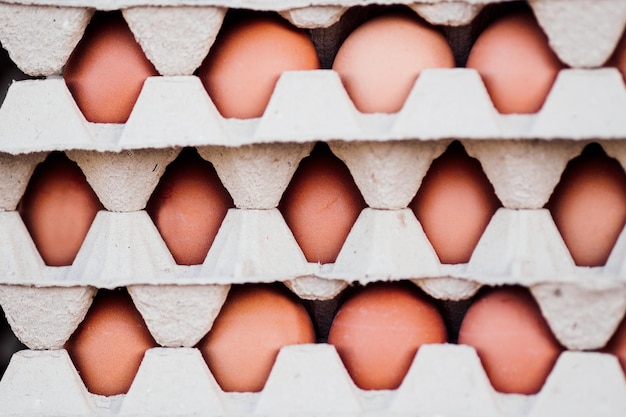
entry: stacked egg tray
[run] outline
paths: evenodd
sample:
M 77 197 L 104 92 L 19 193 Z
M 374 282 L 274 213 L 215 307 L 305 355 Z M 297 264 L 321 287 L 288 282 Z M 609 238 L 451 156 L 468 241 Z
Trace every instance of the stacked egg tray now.
M 0 416 L 257 416 L 261 415 L 534 416 L 614 416 L 626 414 L 626 378 L 615 356 L 587 351 L 603 347 L 626 312 L 626 232 L 619 238 L 605 267 L 577 267 L 545 206 L 567 163 L 591 143 L 596 143 L 626 168 L 626 87 L 617 69 L 599 68 L 611 54 L 626 25 L 626 3 L 615 0 L 530 0 L 530 5 L 561 60 L 571 68 L 561 71 L 541 111 L 532 115 L 501 115 L 495 110 L 478 72 L 465 68 L 426 70 L 421 74 L 401 111 L 395 114 L 364 114 L 357 112 L 335 71 L 284 72 L 262 117 L 248 120 L 223 119 L 193 72 L 204 59 L 228 9 L 273 10 L 313 34 L 339 33 L 340 17 L 368 4 L 368 0 L 285 0 L 0 0 L 0 42 L 23 71 L 40 79 L 13 82 L 0 108 L 0 303 L 16 335 L 31 349 L 16 353 L 0 383 Z M 511 284 L 529 287 L 557 339 L 566 347 L 540 392 L 532 396 L 495 393 L 473 348 L 454 344 L 422 346 L 402 385 L 394 391 L 362 391 L 354 385 L 332 345 L 322 344 L 291 346 L 281 349 L 265 388 L 259 393 L 223 393 L 194 345 L 208 332 L 232 284 L 281 281 L 304 300 L 333 300 L 350 284 L 409 279 L 431 296 L 444 302 L 470 299 L 480 287 Z M 59 74 L 95 10 L 119 10 L 161 76 L 148 78 L 128 122 L 122 125 L 87 123 Z M 409 206 L 430 165 L 455 140 L 460 141 L 469 155 L 478 159 L 504 207 L 495 213 L 467 265 L 442 265 Z M 349 168 L 368 206 L 356 221 L 334 265 L 308 264 L 277 206 L 295 170 L 317 141 L 324 141 Z M 84 317 L 98 288 L 126 287 L 160 347 L 149 350 L 127 395 L 105 397 L 89 394 L 62 346 Z M 195 147 L 203 158 L 211 162 L 234 201 L 202 266 L 178 266 L 144 208 L 164 170 L 184 147 Z M 99 212 L 72 266 L 46 267 L 16 209 L 35 166 L 52 151 L 62 151 L 80 166 L 106 210 Z M 443 25 L 458 58 L 470 41 L 472 21 L 489 0 L 411 2 L 377 0 L 378 6 L 404 4 L 433 24 Z M 319 49 L 322 63 L 329 61 L 337 45 Z

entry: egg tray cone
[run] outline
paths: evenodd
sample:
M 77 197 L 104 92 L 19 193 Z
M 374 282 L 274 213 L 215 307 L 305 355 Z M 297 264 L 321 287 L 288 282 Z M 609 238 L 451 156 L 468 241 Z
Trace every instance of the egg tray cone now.
M 222 393 L 194 345 L 210 328 L 232 283 L 282 281 L 303 299 L 332 299 L 353 282 L 411 280 L 434 298 L 452 300 L 470 299 L 482 285 L 519 284 L 530 288 L 557 339 L 569 349 L 595 349 L 605 345 L 626 312 L 625 232 L 621 235 L 605 267 L 577 268 L 544 207 L 568 162 L 594 141 L 626 168 L 626 87 L 615 69 L 587 69 L 601 66 L 611 54 L 626 24 L 626 5 L 612 0 L 532 0 L 528 2 L 561 60 L 575 69 L 562 70 L 541 112 L 526 116 L 503 116 L 496 111 L 477 72 L 467 69 L 423 71 L 400 113 L 388 115 L 358 113 L 335 72 L 325 70 L 283 73 L 264 116 L 249 120 L 223 119 L 194 73 L 210 49 L 228 9 L 275 10 L 296 25 L 317 31 L 337 24 L 354 5 L 389 3 L 346 0 L 334 3 L 313 1 L 139 0 L 0 0 L 0 42 L 23 72 L 48 79 L 14 82 L 0 109 L 0 303 L 15 332 L 32 349 L 16 353 L 0 382 L 0 416 L 4 416 L 315 415 L 327 416 L 444 414 L 458 416 L 620 415 L 626 407 L 626 380 L 614 356 L 595 353 L 563 352 L 540 394 L 523 398 L 495 393 L 473 348 L 438 344 L 421 348 L 402 386 L 394 391 L 368 392 L 356 389 L 332 346 L 323 344 L 291 347 L 282 350 L 263 393 L 243 394 Z M 148 78 L 127 124 L 114 125 L 87 123 L 59 75 L 95 10 L 121 10 L 146 54 L 163 76 Z M 429 167 L 454 139 L 460 141 L 468 154 L 478 159 L 503 206 L 491 220 L 468 264 L 442 265 L 408 206 Z M 300 160 L 309 153 L 316 141 L 325 141 L 350 170 L 369 207 L 361 213 L 335 264 L 308 263 L 276 207 Z M 159 345 L 168 347 L 149 350 L 129 394 L 117 398 L 89 395 L 62 346 L 81 321 L 97 288 L 113 288 L 125 285 Z M 144 208 L 165 168 L 185 146 L 196 147 L 201 157 L 211 162 L 235 203 L 203 265 L 177 265 Z M 16 209 L 35 166 L 52 151 L 62 151 L 79 166 L 106 209 L 98 215 L 74 263 L 66 267 L 48 267 L 43 262 Z M 456 2 L 402 2 L 431 23 L 449 26 L 469 25 L 485 5 L 500 1 L 467 0 Z M 461 36 L 454 48 L 466 48 L 467 36 Z

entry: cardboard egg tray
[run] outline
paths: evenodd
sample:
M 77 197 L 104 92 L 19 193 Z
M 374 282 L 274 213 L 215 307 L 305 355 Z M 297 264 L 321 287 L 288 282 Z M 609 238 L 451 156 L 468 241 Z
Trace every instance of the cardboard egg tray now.
M 626 409 L 626 377 L 614 356 L 584 351 L 604 347 L 626 312 L 626 233 L 621 234 L 605 267 L 576 267 L 548 211 L 543 209 L 567 164 L 590 143 L 597 143 L 626 169 L 626 87 L 617 69 L 599 68 L 611 54 L 626 25 L 626 2 L 607 0 L 532 0 L 528 1 L 562 61 L 572 67 L 561 72 L 541 112 L 533 115 L 501 115 L 496 111 L 477 72 L 462 68 L 423 71 L 401 111 L 395 114 L 361 114 L 355 109 L 337 74 L 330 70 L 285 72 L 279 81 L 263 117 L 245 120 L 223 119 L 193 72 L 204 59 L 229 8 L 277 11 L 296 25 L 311 29 L 322 63 L 331 61 L 339 43 L 327 35 L 353 19 L 368 1 L 172 0 L 0 0 L 0 42 L 23 72 L 43 78 L 12 83 L 0 109 L 0 303 L 16 335 L 31 349 L 16 353 L 0 382 L 0 415 L 126 416 L 389 415 L 509 416 L 622 415 Z M 282 349 L 262 393 L 223 393 L 194 345 L 208 332 L 232 284 L 281 281 L 304 300 L 333 300 L 350 284 L 409 279 L 434 298 L 454 301 L 470 299 L 481 286 L 517 284 L 530 288 L 555 336 L 570 350 L 562 354 L 541 392 L 535 396 L 507 395 L 494 392 L 473 348 L 459 345 L 422 346 L 402 386 L 395 391 L 362 391 L 355 387 L 332 346 L 325 344 L 292 346 Z M 127 123 L 120 125 L 88 123 L 83 117 L 61 77 L 62 68 L 95 10 L 121 10 L 139 42 L 162 76 L 148 79 Z M 467 265 L 442 265 L 412 211 L 408 207 L 430 165 L 455 140 L 460 141 L 469 155 L 478 159 L 504 207 L 494 215 Z M 346 163 L 369 207 L 360 214 L 335 263 L 323 265 L 308 263 L 276 206 L 298 165 L 318 140 L 328 143 L 333 153 Z M 62 346 L 85 315 L 98 288 L 126 287 L 160 347 L 148 351 L 129 394 L 109 398 L 89 394 Z M 213 165 L 237 207 L 229 211 L 203 265 L 178 266 L 144 208 L 167 165 L 188 145 Z M 52 151 L 62 151 L 80 166 L 106 210 L 99 212 L 72 266 L 46 267 L 16 209 L 33 170 Z M 459 61 L 470 41 L 472 21 L 490 1 L 377 1 L 369 8 L 405 4 L 433 24 L 443 24 Z

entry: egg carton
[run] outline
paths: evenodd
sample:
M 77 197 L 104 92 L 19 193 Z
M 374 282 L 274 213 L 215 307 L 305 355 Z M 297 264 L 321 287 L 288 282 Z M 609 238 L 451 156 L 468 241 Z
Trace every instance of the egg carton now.
M 624 411 L 624 376 L 613 356 L 575 352 L 564 352 L 540 395 L 528 397 L 495 394 L 472 348 L 442 345 L 420 349 L 412 370 L 400 390 L 368 393 L 355 389 L 330 345 L 285 348 L 263 393 L 244 395 L 221 393 L 197 351 L 191 348 L 210 328 L 232 283 L 282 281 L 304 299 L 331 299 L 351 283 L 411 279 L 436 299 L 467 300 L 483 285 L 521 284 L 530 288 L 558 339 L 570 349 L 595 349 L 605 344 L 626 311 L 623 232 L 605 268 L 576 268 L 544 206 L 568 161 L 594 141 L 625 167 L 626 90 L 616 69 L 562 71 L 541 113 L 528 116 L 504 116 L 497 114 L 476 71 L 465 69 L 423 71 L 402 111 L 393 115 L 364 115 L 355 110 L 335 72 L 321 71 L 284 73 L 263 118 L 242 121 L 222 118 L 193 73 L 208 52 L 228 8 L 276 10 L 299 26 L 318 29 L 334 24 L 351 6 L 368 4 L 362 1 L 327 4 L 319 2 L 228 1 L 151 2 L 116 1 L 0 2 L 0 41 L 23 70 L 33 75 L 53 75 L 47 79 L 13 83 L 0 111 L 1 182 L 0 303 L 18 336 L 33 350 L 18 353 L 0 383 L 0 415 L 248 415 L 291 414 L 326 415 L 413 415 L 445 413 L 452 415 L 618 415 Z M 92 124 L 84 120 L 59 74 L 94 10 L 121 9 L 140 43 L 163 77 L 149 78 L 126 125 Z M 431 163 L 453 140 L 460 140 L 469 154 L 479 159 L 504 207 L 493 217 L 468 265 L 441 265 L 412 212 L 406 208 Z M 276 206 L 299 162 L 318 140 L 329 142 L 332 151 L 347 164 L 369 207 L 362 212 L 334 265 L 308 264 Z M 97 288 L 126 287 L 160 346 L 181 347 L 149 351 L 131 392 L 116 398 L 88 395 L 62 346 L 86 313 Z M 203 265 L 178 266 L 143 208 L 164 170 L 183 146 L 193 146 L 213 165 L 235 201 Z M 107 210 L 99 213 L 72 267 L 45 267 L 15 208 L 36 165 L 52 150 L 62 150 L 79 165 Z M 599 67 L 611 53 L 626 23 L 626 5 L 618 1 L 546 0 L 529 2 L 561 59 L 572 67 Z M 432 23 L 467 25 L 487 2 L 410 2 L 412 8 Z M 378 183 L 368 180 L 375 169 Z
M 228 9 L 235 8 L 276 11 L 299 27 L 310 29 L 323 29 L 338 23 L 343 15 L 354 6 L 375 5 L 406 5 L 432 24 L 452 26 L 465 26 L 471 23 L 485 5 L 509 1 L 505 0 L 349 0 L 338 1 L 320 0 L 193 0 L 1 0 L 0 5 L 0 42 L 23 71 L 32 75 L 48 75 L 60 73 L 70 54 L 78 42 L 94 10 L 121 10 L 146 54 L 161 75 L 190 75 L 198 68 L 213 43 Z M 620 38 L 626 24 L 626 3 L 616 0 L 527 0 L 549 38 L 551 47 L 563 62 L 572 68 L 599 67 L 608 59 Z
M 410 279 L 436 299 L 459 300 L 471 297 L 483 285 L 521 284 L 530 288 L 557 338 L 570 349 L 594 349 L 603 346 L 613 333 L 624 315 L 626 303 L 623 267 L 625 236 L 623 232 L 605 267 L 590 268 L 576 267 L 548 211 L 544 209 L 519 209 L 503 208 L 496 212 L 467 264 L 442 265 L 411 210 L 366 208 L 358 218 L 334 264 L 308 263 L 278 209 L 230 209 L 203 264 L 189 266 L 177 265 L 148 214 L 143 210 L 123 212 L 103 211 L 98 213 L 72 265 L 65 267 L 51 267 L 44 264 L 19 214 L 11 210 L 0 213 L 1 236 L 0 255 L 4 261 L 0 266 L 0 302 L 15 332 L 25 344 L 34 349 L 60 348 L 82 319 L 97 288 L 111 288 L 126 286 L 158 343 L 165 346 L 192 346 L 207 333 L 225 298 L 230 285 L 237 283 L 282 281 L 303 299 L 331 299 L 353 282 L 392 281 Z M 105 158 L 97 163 L 113 167 Z
M 249 120 L 223 119 L 196 77 L 149 77 L 126 125 L 87 123 L 61 78 L 14 82 L 0 111 L 0 147 L 6 174 L 2 176 L 2 230 L 0 275 L 7 291 L 23 291 L 24 286 L 94 288 L 132 287 L 136 303 L 145 289 L 160 286 L 142 298 L 149 300 L 161 291 L 168 300 L 141 308 L 153 333 L 166 333 L 161 328 L 171 328 L 174 334 L 156 336 L 163 345 L 193 345 L 204 325 L 189 324 L 196 331 L 191 337 L 171 324 L 176 316 L 163 313 L 179 300 L 172 287 L 187 288 L 189 306 L 206 303 L 196 288 L 206 285 L 205 292 L 224 294 L 232 283 L 282 281 L 304 299 L 331 299 L 351 283 L 410 279 L 435 298 L 449 300 L 469 299 L 482 285 L 520 284 L 531 288 L 558 339 L 571 349 L 595 349 L 605 344 L 626 312 L 626 274 L 623 264 L 626 236 L 621 236 L 605 268 L 576 267 L 545 205 L 566 166 L 590 142 L 600 143 L 607 153 L 626 167 L 626 89 L 617 69 L 562 70 L 541 112 L 531 116 L 503 116 L 496 112 L 478 74 L 472 69 L 424 70 L 399 114 L 361 114 L 354 108 L 335 71 L 287 72 L 281 77 L 263 117 Z M 460 140 L 469 154 L 479 159 L 503 206 L 492 219 L 467 265 L 442 265 L 411 210 L 407 209 L 432 161 L 442 153 L 453 139 Z M 369 207 L 360 214 L 334 265 L 308 263 L 276 206 L 302 158 L 308 154 L 316 140 L 327 140 L 333 152 L 346 163 Z M 202 157 L 211 162 L 234 201 L 202 266 L 177 266 L 144 207 L 169 162 L 176 157 L 182 146 L 195 146 Z M 61 150 L 78 163 L 106 210 L 99 213 L 71 267 L 45 267 L 16 209 L 34 167 L 52 150 Z M 79 322 L 90 303 L 87 299 L 72 321 L 51 342 L 33 341 L 26 333 L 39 337 L 40 329 L 25 331 L 22 340 L 30 347 L 58 348 Z M 12 314 L 14 328 L 24 328 L 20 302 L 7 295 L 1 305 Z M 50 309 L 57 309 L 59 299 L 54 297 Z
M 597 353 L 569 352 L 562 353 L 541 391 L 535 395 L 500 394 L 493 390 L 474 349 L 468 346 L 446 345 L 425 345 L 421 347 L 400 387 L 392 391 L 365 391 L 355 387 L 332 344 L 286 346 L 280 351 L 264 388 L 260 393 L 225 393 L 219 387 L 198 350 L 189 348 L 155 348 L 147 351 L 137 374 L 127 394 L 113 397 L 103 397 L 88 393 L 65 350 L 39 351 L 21 351 L 14 355 L 4 377 L 0 382 L 0 416 L 136 416 L 263 416 L 396 416 L 400 417 L 440 415 L 464 417 L 481 416 L 537 417 L 558 415 L 611 417 L 621 415 L 626 407 L 626 381 L 615 356 Z
M 263 117 L 251 119 L 226 119 L 221 116 L 197 76 L 148 77 L 126 124 L 102 124 L 86 122 L 62 78 L 13 82 L 0 109 L 0 151 L 10 154 L 34 153 L 41 151 L 74 149 L 117 152 L 149 148 L 216 145 L 228 147 L 274 143 L 306 143 L 316 141 L 363 142 L 381 142 L 415 140 L 426 141 L 456 139 L 506 140 L 567 139 L 573 141 L 590 141 L 622 139 L 626 131 L 626 92 L 623 79 L 617 69 L 609 68 L 592 70 L 568 69 L 560 72 L 540 112 L 530 115 L 503 115 L 497 112 L 478 73 L 473 69 L 425 69 L 414 85 L 402 109 L 394 114 L 363 114 L 356 110 L 336 72 L 330 70 L 288 71 L 281 75 Z M 561 156 L 563 160 L 577 150 L 575 143 L 567 143 L 561 149 L 574 149 Z M 489 152 L 482 145 L 476 152 Z M 551 152 L 560 156 L 560 150 Z

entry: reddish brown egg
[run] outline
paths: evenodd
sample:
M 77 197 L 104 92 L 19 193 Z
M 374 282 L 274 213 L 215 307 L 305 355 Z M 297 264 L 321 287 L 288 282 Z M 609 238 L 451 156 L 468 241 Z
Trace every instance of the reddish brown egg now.
M 348 169 L 343 162 L 333 155 L 326 144 L 318 144 L 308 157 L 302 160 L 289 186 L 282 197 L 279 208 L 308 262 L 334 263 L 355 221 L 366 205 Z
M 433 162 L 419 189 L 417 194 L 410 206 L 423 227 L 425 233 L 442 263 L 455 264 L 468 262 L 478 242 L 494 213 L 501 205 L 491 184 L 483 172 L 479 161 L 468 156 L 459 142 L 453 142 L 444 154 Z
M 295 297 L 280 285 L 249 285 L 232 287 L 227 299 L 209 333 L 200 342 L 198 346 L 210 369 L 222 389 L 229 392 L 257 392 L 263 389 L 279 350 L 285 345 L 315 343 L 315 334 L 311 320 L 306 310 Z
M 129 116 L 138 97 L 146 77 L 159 75 L 153 65 L 147 58 L 120 14 L 114 13 L 96 14 L 87 28 L 82 39 L 70 57 L 63 75 L 69 89 L 86 119 L 91 122 L 102 123 L 125 123 Z
M 229 208 L 233 207 L 233 200 L 220 181 L 214 168 L 209 162 L 204 160 L 192 149 L 185 149 L 174 162 L 169 165 L 149 201 L 146 208 L 174 258 L 178 264 L 187 265 L 202 264 L 216 236 Z
M 451 68 L 455 66 L 454 56 L 450 47 L 443 35 L 437 30 L 413 14 L 387 14 L 367 21 L 350 34 L 340 48 L 334 60 L 333 69 L 339 74 L 348 93 L 358 110 L 365 113 L 381 112 L 386 113 L 398 112 L 402 107 L 421 71 L 428 68 Z
M 626 319 L 622 321 L 622 322 L 614 334 L 605 347 L 601 351 L 605 353 L 609 353 L 615 355 L 619 361 L 625 373 L 626 371 Z
M 127 292 L 119 290 L 99 290 L 87 315 L 76 331 L 68 341 L 65 347 L 88 390 L 94 394 L 109 396 L 127 393 L 133 381 L 146 350 L 155 347 L 156 343 L 149 332 L 142 317 L 135 307 Z
M 62 266 L 71 265 L 79 250 L 98 211 L 103 209 L 102 205 L 77 164 L 71 161 L 62 153 L 54 152 L 42 163 L 37 166 L 22 198 L 18 206 L 18 210 L 41 256 L 46 264 L 50 266 Z
M 494 389 L 503 393 L 534 394 L 540 390 L 562 350 L 546 323 L 537 304 L 526 289 L 514 287 L 505 287 L 488 291 L 471 305 L 465 316 L 460 329 L 458 343 L 473 346 L 477 352 Z
M 587 147 L 580 156 L 570 161 L 551 197 L 547 206 L 576 264 L 580 266 L 601 266 L 605 264 L 626 222 L 626 175 L 619 162 L 607 156 L 598 144 Z
M 472 47 L 466 66 L 475 69 L 479 72 L 497 110 L 502 114 L 519 113 L 536 113 L 541 109 L 558 73 L 564 66 L 551 49 L 546 36 L 530 11 L 507 15 L 497 20 L 485 29 Z
M 199 69 L 199 76 L 205 87 L 220 113 L 227 118 L 253 118 L 262 116 L 271 96 L 277 81 L 282 73 L 289 70 L 312 70 L 320 68 L 316 51 L 312 42 L 305 32 L 294 27 L 277 15 L 257 13 L 242 15 L 225 23 L 205 61 Z
M 398 387 L 405 377 L 419 347 L 424 344 L 435 343 L 444 343 L 448 340 L 445 324 L 434 304 L 412 284 L 394 283 L 371 284 L 358 291 L 341 306 L 331 326 L 328 342 L 335 346 L 346 368 L 356 385 L 362 389 L 371 390 L 394 389 Z

